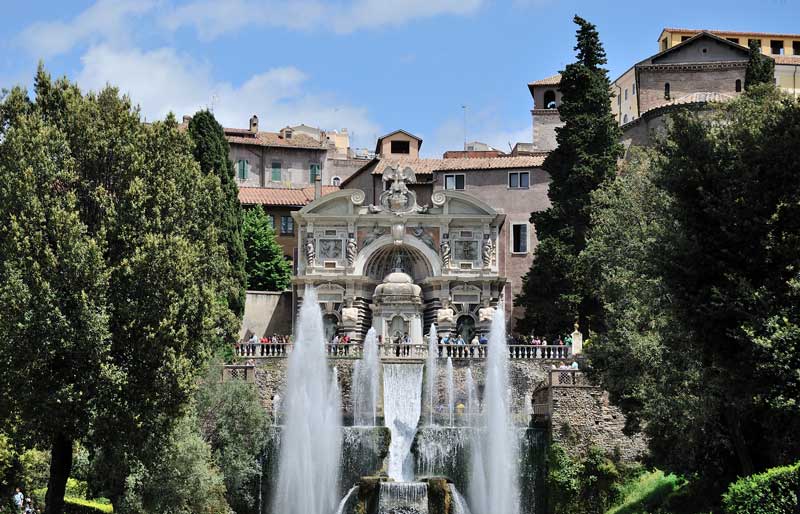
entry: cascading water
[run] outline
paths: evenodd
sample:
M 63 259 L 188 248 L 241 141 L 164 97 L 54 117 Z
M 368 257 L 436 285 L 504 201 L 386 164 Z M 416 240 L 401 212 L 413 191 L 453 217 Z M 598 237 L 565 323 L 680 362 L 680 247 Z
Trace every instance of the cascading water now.
M 517 437 L 511 426 L 508 397 L 508 356 L 505 329 L 504 309 L 498 308 L 495 312 L 491 327 L 488 352 L 484 402 L 484 411 L 479 428 L 475 432 L 470 490 L 471 509 L 474 514 L 517 514 L 519 510 L 518 475 L 518 450 Z
M 389 449 L 389 460 L 387 472 L 389 477 L 396 481 L 408 482 L 414 479 L 414 466 L 413 457 L 410 451 L 414 440 L 421 412 L 422 364 L 384 364 L 383 369 L 384 395 L 384 422 L 391 432 L 391 441 Z
M 453 500 L 453 514 L 471 514 L 466 501 L 453 484 L 449 484 L 449 486 Z
M 437 375 L 438 343 L 438 338 L 435 325 L 433 322 L 430 327 L 428 345 L 428 354 L 425 366 L 426 370 L 426 378 L 428 390 L 429 425 L 433 425 L 436 401 Z
M 449 421 L 449 426 L 454 426 L 454 374 L 453 365 L 451 357 L 448 356 L 446 365 L 447 393 Z
M 370 328 L 364 342 L 363 358 L 355 363 L 353 374 L 353 385 L 354 423 L 359 426 L 376 426 L 379 385 L 379 356 L 376 333 L 374 328 Z
M 426 483 L 418 482 L 405 482 L 401 483 L 381 482 L 380 486 L 378 508 L 378 514 L 401 514 L 407 512 L 427 512 L 428 502 L 428 487 Z
M 333 387 L 326 357 L 322 316 L 315 290 L 307 286 L 297 322 L 297 339 L 288 361 L 288 376 L 282 412 L 284 423 L 280 445 L 277 489 L 275 494 L 272 512 L 284 514 L 329 514 L 336 510 L 338 497 L 338 473 L 341 450 L 341 411 L 338 387 Z

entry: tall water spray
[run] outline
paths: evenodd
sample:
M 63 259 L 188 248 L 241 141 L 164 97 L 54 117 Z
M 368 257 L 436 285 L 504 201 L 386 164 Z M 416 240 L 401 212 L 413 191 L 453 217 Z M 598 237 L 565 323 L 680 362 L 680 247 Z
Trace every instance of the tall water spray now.
M 370 328 L 364 342 L 363 358 L 355 363 L 353 374 L 353 396 L 355 424 L 361 426 L 376 426 L 379 385 L 379 355 L 376 332 L 374 328 Z
M 454 374 L 452 358 L 448 356 L 446 364 L 447 392 L 448 409 L 449 419 L 449 427 L 454 425 Z
M 411 450 L 421 413 L 422 387 L 422 364 L 384 364 L 383 369 L 384 393 L 384 423 L 391 431 L 391 440 L 389 448 L 389 459 L 387 469 L 388 476 L 397 482 L 408 482 L 414 479 L 414 464 Z
M 519 510 L 517 443 L 516 434 L 511 424 L 508 396 L 508 352 L 506 339 L 503 307 L 496 309 L 491 327 L 488 352 L 484 402 L 484 414 L 480 425 L 483 430 L 476 430 L 470 487 L 471 509 L 474 514 L 518 514 Z
M 428 391 L 429 424 L 434 425 L 434 417 L 436 400 L 438 345 L 438 338 L 435 325 L 433 322 L 430 327 L 428 343 L 428 353 L 425 367 L 426 369 L 426 378 Z
M 288 359 L 288 374 L 286 390 L 282 404 L 284 424 L 282 434 L 277 487 L 272 511 L 284 514 L 329 514 L 336 510 L 338 499 L 338 473 L 341 450 L 341 411 L 338 387 L 333 385 L 335 373 L 332 377 L 327 365 L 322 317 L 315 290 L 307 286 L 297 322 L 297 336 L 294 348 Z

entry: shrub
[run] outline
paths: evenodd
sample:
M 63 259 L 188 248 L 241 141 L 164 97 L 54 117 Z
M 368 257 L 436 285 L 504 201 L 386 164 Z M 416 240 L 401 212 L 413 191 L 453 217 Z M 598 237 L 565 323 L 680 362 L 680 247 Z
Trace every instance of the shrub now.
M 88 514 L 111 513 L 113 512 L 113 507 L 109 504 L 96 501 L 77 498 L 65 497 L 65 505 L 64 514 Z
M 797 491 L 800 490 L 800 462 L 793 465 L 773 468 L 761 473 L 742 478 L 730 485 L 727 492 L 723 496 L 723 509 L 728 514 L 786 514 L 796 512 L 798 501 Z

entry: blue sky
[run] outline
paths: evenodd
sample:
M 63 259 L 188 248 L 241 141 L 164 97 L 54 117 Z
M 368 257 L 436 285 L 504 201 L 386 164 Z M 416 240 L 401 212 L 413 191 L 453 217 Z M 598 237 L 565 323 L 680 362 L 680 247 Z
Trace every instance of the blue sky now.
M 374 147 L 375 137 L 400 127 L 424 138 L 423 155 L 432 156 L 463 146 L 463 105 L 467 106 L 467 139 L 485 141 L 499 148 L 531 139 L 529 81 L 552 75 L 573 59 L 574 31 L 572 16 L 577 13 L 597 25 L 607 52 L 612 80 L 636 61 L 656 52 L 659 32 L 664 26 L 800 33 L 800 7 L 795 0 L 725 1 L 673 1 L 459 0 L 217 0 L 19 1 L 1 0 L 0 11 L 0 87 L 30 83 L 40 57 L 55 76 L 65 74 L 85 88 L 95 90 L 110 82 L 130 94 L 148 119 L 161 118 L 170 110 L 179 116 L 210 105 L 225 126 L 245 127 L 251 113 L 260 116 L 262 130 L 276 130 L 288 124 L 304 123 L 329 129 L 348 127 L 355 146 Z

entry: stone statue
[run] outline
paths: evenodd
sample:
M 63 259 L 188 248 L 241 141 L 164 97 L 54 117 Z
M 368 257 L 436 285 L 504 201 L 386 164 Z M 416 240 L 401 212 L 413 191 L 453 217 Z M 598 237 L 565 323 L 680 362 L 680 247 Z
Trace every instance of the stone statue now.
M 493 241 L 490 236 L 484 242 L 482 252 L 483 264 L 485 268 L 490 268 L 494 259 L 495 255 L 495 249 Z
M 350 238 L 347 243 L 346 250 L 346 256 L 347 262 L 349 266 L 353 266 L 357 253 L 357 246 L 355 238 Z
M 316 252 L 315 249 L 315 243 L 313 237 L 308 237 L 306 241 L 305 249 L 306 255 L 306 262 L 309 267 L 313 267 L 315 263 Z
M 446 268 L 450 268 L 451 256 L 451 250 L 449 241 L 446 239 L 442 239 L 440 246 L 440 256 L 442 261 L 442 265 Z
M 493 320 L 495 313 L 495 308 L 490 306 L 488 300 L 485 300 L 483 307 L 479 309 L 478 313 L 480 322 L 490 322 Z
M 384 230 L 378 226 L 377 222 L 373 228 L 371 233 L 367 235 L 364 239 L 362 249 L 368 246 L 384 234 Z
M 413 232 L 414 236 L 418 238 L 430 248 L 435 251 L 435 244 L 432 237 L 427 233 L 425 231 L 421 223 L 417 227 L 413 228 Z
M 444 323 L 454 323 L 454 312 L 447 301 L 444 301 L 441 308 L 437 310 L 437 323 L 440 325 Z
M 359 309 L 352 306 L 352 301 L 349 301 L 347 307 L 342 307 L 342 321 L 346 323 L 347 322 L 358 322 Z

